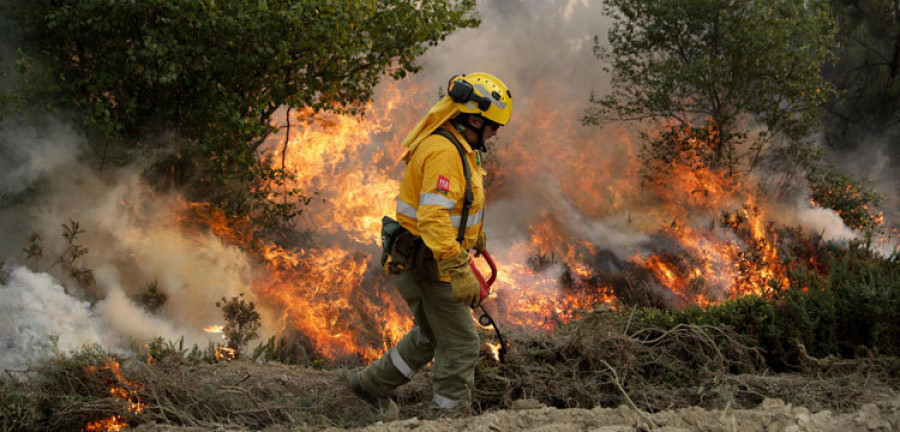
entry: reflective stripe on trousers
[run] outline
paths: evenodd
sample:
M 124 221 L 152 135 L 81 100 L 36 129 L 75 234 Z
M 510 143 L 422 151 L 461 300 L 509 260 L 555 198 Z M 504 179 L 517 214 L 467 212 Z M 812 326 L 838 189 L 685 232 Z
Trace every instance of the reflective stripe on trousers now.
M 411 379 L 415 375 L 416 371 L 411 368 L 402 357 L 399 352 L 395 349 L 390 349 L 390 355 L 391 363 L 396 367 L 399 372 L 404 375 L 407 379 Z
M 453 408 L 460 403 L 460 401 L 451 399 L 441 395 L 437 393 L 433 393 L 433 399 L 434 403 L 440 408 L 445 409 L 449 409 Z

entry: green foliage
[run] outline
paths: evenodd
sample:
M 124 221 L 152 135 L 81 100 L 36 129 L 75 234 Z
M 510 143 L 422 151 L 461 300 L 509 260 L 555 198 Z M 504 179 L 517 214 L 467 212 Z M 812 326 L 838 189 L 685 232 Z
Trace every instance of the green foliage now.
M 184 338 L 183 336 L 176 341 L 168 341 L 160 337 L 155 338 L 145 345 L 134 349 L 139 359 L 148 364 L 157 364 L 166 365 L 170 364 L 177 365 L 193 364 L 201 362 L 212 364 L 216 362 L 216 346 L 212 343 L 205 349 L 201 349 L 197 344 L 193 344 L 190 350 L 184 347 Z
M 87 345 L 70 353 L 61 353 L 41 366 L 31 370 L 40 378 L 31 383 L 17 384 L 12 381 L 0 384 L 4 391 L 0 392 L 0 426 L 14 425 L 7 430 L 38 431 L 57 430 L 80 430 L 90 421 L 96 420 L 96 413 L 88 413 L 83 410 L 68 410 L 73 407 L 88 406 L 110 397 L 109 389 L 103 381 L 102 376 L 92 368 L 102 368 L 110 362 L 120 360 L 106 352 L 97 345 Z M 58 412 L 69 412 L 64 416 L 58 416 Z
M 864 356 L 871 352 L 887 355 L 897 355 L 900 342 L 900 253 L 884 259 L 858 247 L 845 249 L 827 246 L 829 259 L 824 275 L 814 268 L 798 265 L 791 268 L 791 285 L 789 289 L 774 294 L 770 299 L 754 296 L 741 297 L 724 303 L 703 308 L 691 307 L 681 310 L 637 309 L 633 318 L 636 323 L 672 328 L 680 324 L 713 325 L 726 325 L 748 338 L 752 345 L 763 349 L 769 366 L 780 371 L 798 363 L 799 349 L 797 342 L 802 343 L 810 355 L 817 357 L 832 355 L 845 358 Z
M 835 344 L 839 354 L 847 357 L 861 353 L 860 347 L 866 347 L 885 355 L 900 355 L 900 253 L 893 254 L 890 258 L 882 259 L 872 256 L 870 251 L 861 250 L 855 255 L 851 254 L 832 263 L 828 283 L 832 293 L 835 314 L 834 321 Z
M 257 361 L 261 360 L 270 361 L 276 361 L 284 364 L 309 366 L 315 364 L 313 358 L 303 345 L 291 341 L 284 337 L 280 337 L 272 336 L 264 343 L 259 344 L 254 350 L 252 360 Z
M 77 285 L 83 288 L 89 288 L 93 286 L 95 282 L 92 270 L 84 267 L 77 262 L 89 252 L 88 248 L 76 243 L 78 236 L 86 232 L 80 229 L 79 223 L 71 219 L 68 224 L 62 224 L 63 231 L 62 235 L 65 241 L 65 247 L 62 253 L 57 259 L 56 263 L 60 265 L 67 275 L 75 281 Z
M 832 59 L 834 24 L 826 4 L 821 1 L 797 2 L 774 0 L 704 0 L 687 2 L 678 0 L 610 0 L 603 10 L 615 20 L 608 34 L 610 48 L 600 46 L 598 38 L 595 42 L 596 56 L 611 63 L 612 89 L 605 97 L 591 96 L 592 107 L 586 113 L 585 122 L 596 124 L 609 121 L 646 119 L 665 120 L 681 125 L 712 125 L 721 136 L 712 156 L 720 168 L 750 170 L 766 160 L 776 168 L 790 171 L 796 163 L 806 164 L 815 157 L 815 151 L 807 137 L 814 131 L 821 113 L 821 106 L 833 89 L 821 76 L 821 67 Z M 745 133 L 754 128 L 761 130 L 751 137 Z
M 258 337 L 258 330 L 261 325 L 261 318 L 259 313 L 255 308 L 255 303 L 251 301 L 249 302 L 244 299 L 242 293 L 238 296 L 233 297 L 229 300 L 223 297 L 221 301 L 216 303 L 216 306 L 222 309 L 225 321 L 223 332 L 228 348 L 234 350 L 234 357 L 238 358 L 249 341 Z
M 43 258 L 43 248 L 41 234 L 33 230 L 26 241 L 26 245 L 23 249 L 26 259 L 38 261 Z
M 6 84 L 0 91 L 0 122 L 8 116 L 21 110 L 25 105 L 25 97 L 23 93 L 13 85 Z M 0 80 L 7 84 L 10 79 L 10 68 L 1 63 L 6 59 L 0 58 Z M 16 70 L 24 63 L 20 63 L 21 58 L 16 58 Z
M 159 290 L 158 283 L 156 280 L 147 285 L 144 291 L 139 294 L 135 299 L 143 308 L 152 313 L 156 312 L 168 299 L 168 295 L 163 291 Z
M 870 235 L 879 229 L 883 222 L 883 213 L 878 209 L 881 204 L 883 197 L 870 183 L 856 179 L 852 176 L 839 172 L 833 167 L 813 169 L 808 176 L 812 200 L 819 206 L 832 209 L 839 215 L 846 225 L 854 229 L 863 230 Z
M 20 388 L 7 385 L 0 381 L 0 430 L 5 431 L 22 431 L 39 430 L 38 424 L 42 417 L 39 411 L 35 408 L 34 401 L 34 395 Z
M 13 0 L 6 11 L 23 28 L 24 53 L 44 68 L 54 84 L 57 103 L 77 112 L 86 127 L 101 138 L 94 141 L 103 163 L 118 145 L 123 156 L 162 145 L 171 155 L 156 166 L 151 175 L 166 184 L 186 185 L 192 198 L 210 201 L 232 216 L 258 216 L 260 210 L 291 218 L 295 211 L 267 208 L 269 192 L 281 189 L 277 179 L 286 175 L 258 159 L 257 149 L 274 129 L 271 123 L 273 113 L 282 105 L 356 113 L 385 74 L 398 79 L 421 68 L 414 60 L 456 29 L 479 25 L 473 14 L 475 0 L 401 1 L 312 0 L 294 1 L 232 0 L 110 2 L 105 0 Z M 172 142 L 160 143 L 141 139 L 146 133 L 171 130 L 184 139 L 171 153 Z
M 88 248 L 78 243 L 79 236 L 85 233 L 78 222 L 70 219 L 68 223 L 62 224 L 62 235 L 64 242 L 64 247 L 54 260 L 53 266 L 59 265 L 66 276 L 75 282 L 77 286 L 87 289 L 93 287 L 95 283 L 92 270 L 81 264 L 85 255 L 89 252 Z M 36 266 L 44 259 L 44 249 L 42 235 L 32 230 L 22 250 L 27 260 L 32 260 Z

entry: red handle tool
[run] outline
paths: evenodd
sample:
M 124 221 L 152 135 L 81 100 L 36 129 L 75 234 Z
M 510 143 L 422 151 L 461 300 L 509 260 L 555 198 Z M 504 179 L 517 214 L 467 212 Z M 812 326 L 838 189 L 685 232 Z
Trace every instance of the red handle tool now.
M 486 280 L 476 266 L 472 257 L 467 261 L 480 286 L 480 296 L 478 306 L 482 311 L 482 315 L 478 318 L 478 322 L 483 326 L 492 326 L 498 338 L 500 344 L 500 348 L 498 354 L 500 363 L 505 363 L 507 351 L 507 345 L 496 323 L 484 307 L 482 303 L 491 293 L 491 286 L 495 281 L 498 273 L 497 268 L 490 254 L 486 250 L 476 254 L 477 257 L 482 255 L 492 271 L 490 277 Z
M 480 253 L 488 264 L 491 270 L 491 276 L 486 280 L 475 264 L 474 260 L 470 256 L 468 263 L 473 273 L 480 285 L 480 294 L 479 303 L 485 300 L 491 293 L 491 287 L 497 276 L 497 268 L 490 254 L 485 250 Z M 480 254 L 476 254 L 477 257 Z

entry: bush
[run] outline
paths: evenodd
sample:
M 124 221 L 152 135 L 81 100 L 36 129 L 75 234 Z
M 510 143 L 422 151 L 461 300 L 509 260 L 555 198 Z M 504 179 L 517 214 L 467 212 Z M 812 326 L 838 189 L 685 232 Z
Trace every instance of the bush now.
M 226 323 L 223 329 L 223 333 L 229 349 L 233 350 L 233 358 L 241 357 L 240 356 L 248 342 L 258 336 L 258 330 L 261 325 L 260 314 L 256 311 L 254 302 L 245 300 L 242 295 L 233 297 L 229 300 L 223 297 L 221 302 L 217 302 L 216 306 L 222 309 Z
M 870 235 L 880 229 L 883 222 L 883 214 L 878 208 L 882 203 L 883 195 L 879 193 L 871 183 L 836 171 L 834 167 L 814 168 L 808 176 L 812 201 L 816 205 L 834 210 L 849 227 L 861 230 Z
M 143 292 L 142 292 L 135 298 L 136 302 L 149 312 L 154 313 L 161 307 L 163 306 L 168 299 L 168 295 L 163 291 L 159 290 L 158 281 L 154 281 L 149 283 Z
M 691 307 L 681 310 L 644 309 L 635 311 L 634 321 L 642 325 L 672 328 L 680 324 L 711 325 L 727 325 L 746 337 L 750 344 L 763 349 L 768 366 L 780 372 L 795 367 L 803 353 L 799 344 L 813 357 L 835 356 L 843 358 L 865 357 L 873 353 L 895 356 L 900 354 L 900 264 L 900 253 L 884 259 L 863 248 L 853 247 L 846 249 L 827 246 L 829 260 L 824 277 L 815 270 L 802 265 L 796 265 L 790 269 L 790 287 L 773 295 L 770 299 L 759 297 L 743 297 L 705 308 Z

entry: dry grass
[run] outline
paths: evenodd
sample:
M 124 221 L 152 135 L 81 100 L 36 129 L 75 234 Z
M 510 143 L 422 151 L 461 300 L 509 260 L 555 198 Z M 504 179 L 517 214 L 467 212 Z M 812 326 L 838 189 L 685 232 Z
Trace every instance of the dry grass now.
M 509 335 L 511 340 L 508 362 L 500 366 L 486 354 L 478 364 L 472 400 L 475 414 L 514 406 L 513 401 L 529 399 L 560 408 L 628 405 L 649 413 L 697 405 L 708 409 L 753 408 L 765 398 L 776 398 L 814 410 L 846 411 L 888 397 L 896 397 L 898 359 L 885 357 L 833 363 L 810 357 L 809 365 L 797 365 L 803 373 L 771 375 L 765 370 L 759 351 L 743 344 L 728 328 L 681 325 L 666 331 L 656 328 L 633 329 L 624 318 L 612 313 L 597 312 L 550 335 Z M 345 388 L 347 369 L 324 370 L 273 363 L 259 364 L 243 361 L 214 364 L 168 359 L 147 362 L 113 357 L 98 350 L 85 350 L 24 372 L 12 373 L 0 383 L 0 430 L 79 430 L 90 422 L 116 415 L 133 426 L 144 424 L 202 430 L 218 427 L 260 430 L 290 430 L 294 428 L 352 427 L 391 419 L 360 402 Z M 400 418 L 424 417 L 431 401 L 430 372 L 427 368 L 395 394 Z M 109 359 L 121 361 L 123 379 L 104 369 L 89 370 L 89 366 L 106 364 Z M 130 402 L 111 395 L 108 389 L 115 384 L 134 392 Z M 128 407 L 139 399 L 144 411 L 137 415 Z
M 897 358 L 887 357 L 842 362 L 823 373 L 822 369 L 798 365 L 798 373 L 773 375 L 767 370 L 760 351 L 744 344 L 739 336 L 726 327 L 679 325 L 667 330 L 654 327 L 629 329 L 628 319 L 609 312 L 596 312 L 581 321 L 552 335 L 516 336 L 512 338 L 508 363 L 478 377 L 475 401 L 481 410 L 509 407 L 513 400 L 529 398 L 560 408 L 628 405 L 651 412 L 690 406 L 720 409 L 726 406 L 737 408 L 753 408 L 766 397 L 783 399 L 787 402 L 837 410 L 851 409 L 891 392 L 898 384 L 896 375 L 889 372 L 899 365 Z

